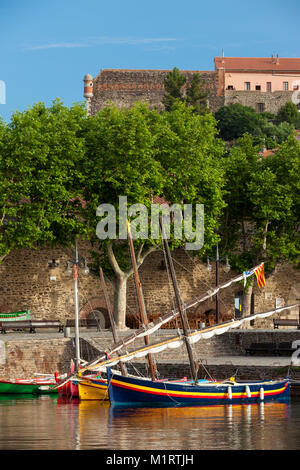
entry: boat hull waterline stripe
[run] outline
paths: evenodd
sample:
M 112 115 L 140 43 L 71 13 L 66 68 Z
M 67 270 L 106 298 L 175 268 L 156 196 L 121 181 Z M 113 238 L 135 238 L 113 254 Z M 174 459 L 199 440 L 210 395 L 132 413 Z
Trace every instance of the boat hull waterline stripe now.
M 109 396 L 111 404 L 146 403 L 144 404 L 159 403 L 169 403 L 173 401 L 175 405 L 211 403 L 221 403 L 251 401 L 262 400 L 261 395 L 261 388 L 264 389 L 263 401 L 274 400 L 289 400 L 289 380 L 284 380 L 273 382 L 260 382 L 243 384 L 237 383 L 231 385 L 231 394 L 230 398 L 228 394 L 229 385 L 215 383 L 199 385 L 200 384 L 193 385 L 169 384 L 165 382 L 154 383 L 150 381 L 146 384 L 141 383 L 140 379 L 130 379 L 127 377 L 117 376 L 119 377 L 112 377 L 109 383 Z
M 227 398 L 228 392 L 228 386 L 221 392 L 178 392 L 170 390 L 164 390 L 156 389 L 148 387 L 143 387 L 135 385 L 125 384 L 119 381 L 112 379 L 112 385 L 124 388 L 128 390 L 141 391 L 148 394 L 161 395 L 165 395 L 175 397 L 180 397 L 203 398 Z M 286 390 L 287 384 L 284 385 L 284 386 L 278 389 L 274 389 L 265 392 L 265 396 L 276 395 L 280 394 Z M 232 392 L 232 398 L 242 398 L 248 395 L 245 390 L 241 392 Z M 260 390 L 251 392 L 250 389 L 251 397 L 256 397 L 260 396 Z

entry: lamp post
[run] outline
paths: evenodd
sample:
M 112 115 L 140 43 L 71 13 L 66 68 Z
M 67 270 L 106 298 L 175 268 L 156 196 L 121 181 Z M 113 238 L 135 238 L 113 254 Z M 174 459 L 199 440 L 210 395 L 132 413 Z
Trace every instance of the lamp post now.
M 72 271 L 70 264 L 72 263 L 74 268 L 74 298 L 75 320 L 75 363 L 76 373 L 79 369 L 80 355 L 80 349 L 79 326 L 79 313 L 78 290 L 78 275 L 79 259 L 78 254 L 77 241 L 75 241 L 75 260 L 67 260 L 67 270 L 66 268 L 67 273 L 71 273 Z M 84 259 L 84 274 L 88 274 L 89 272 L 86 259 Z
M 218 245 L 217 243 L 216 250 L 216 257 L 215 259 L 216 271 L 215 284 L 217 288 L 219 285 L 219 270 L 220 264 L 221 258 L 220 260 L 219 253 Z M 220 323 L 219 322 L 219 292 L 217 292 L 216 295 L 216 324 Z M 224 267 L 223 268 L 224 272 L 228 273 L 230 269 L 230 265 L 228 260 L 228 256 L 225 257 L 226 262 Z M 207 255 L 207 269 L 209 272 L 213 269 L 210 263 L 210 259 Z

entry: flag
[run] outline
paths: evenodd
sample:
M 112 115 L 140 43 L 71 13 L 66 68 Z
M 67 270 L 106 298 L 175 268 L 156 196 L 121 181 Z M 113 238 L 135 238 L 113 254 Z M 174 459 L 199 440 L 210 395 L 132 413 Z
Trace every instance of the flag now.
M 263 263 L 254 271 L 257 279 L 257 281 L 259 288 L 265 286 L 265 278 L 264 269 L 264 265 Z
M 244 284 L 244 288 L 246 285 L 247 281 L 247 277 L 248 277 L 254 273 L 254 271 L 252 270 L 250 271 L 245 271 L 243 272 Z

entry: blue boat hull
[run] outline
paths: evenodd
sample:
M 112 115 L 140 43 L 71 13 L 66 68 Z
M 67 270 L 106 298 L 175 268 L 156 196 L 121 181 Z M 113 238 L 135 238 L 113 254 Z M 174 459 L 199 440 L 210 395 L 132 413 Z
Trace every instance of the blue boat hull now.
M 290 397 L 290 384 L 288 379 L 277 381 L 267 381 L 225 384 L 214 382 L 209 383 L 203 382 L 196 385 L 185 383 L 179 383 L 164 381 L 159 382 L 130 377 L 126 377 L 119 375 L 115 375 L 109 378 L 109 397 L 111 405 L 140 406 L 195 406 L 225 404 L 255 403 L 263 401 L 288 401 Z

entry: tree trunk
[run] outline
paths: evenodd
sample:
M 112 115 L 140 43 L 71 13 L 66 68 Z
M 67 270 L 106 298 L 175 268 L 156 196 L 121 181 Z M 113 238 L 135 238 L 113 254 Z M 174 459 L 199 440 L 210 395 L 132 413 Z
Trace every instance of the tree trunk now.
M 253 287 L 253 279 L 251 279 L 247 286 L 244 290 L 243 297 L 243 304 L 242 308 L 243 314 L 242 316 L 245 317 L 251 314 L 251 303 Z M 242 322 L 241 329 L 245 329 L 249 328 L 249 321 L 247 321 L 243 323 Z
M 125 272 L 120 269 L 118 262 L 114 254 L 112 241 L 107 245 L 107 251 L 110 264 L 114 270 L 115 276 L 114 284 L 115 288 L 114 297 L 114 317 L 117 330 L 127 329 L 126 324 L 126 305 L 127 281 L 129 277 L 133 274 L 133 269 L 132 267 Z M 141 245 L 138 252 L 137 257 L 137 267 L 139 268 L 147 256 L 151 253 L 156 250 L 157 246 L 150 246 L 143 254 L 143 245 Z
M 246 291 L 244 291 L 243 298 L 243 317 L 250 315 L 251 311 L 251 300 L 253 287 L 253 283 L 251 279 L 251 284 L 248 286 Z
M 114 293 L 114 317 L 117 330 L 122 330 L 127 329 L 126 324 L 126 316 L 127 284 L 128 276 L 125 274 L 121 275 L 116 275 L 114 284 L 115 288 Z
M 5 255 L 1 255 L 0 258 L 0 265 L 5 258 L 6 258 L 7 254 L 3 254 Z
M 265 228 L 263 234 L 263 245 L 262 247 L 264 251 L 266 251 L 267 237 L 268 227 L 270 223 L 268 220 L 265 225 Z

